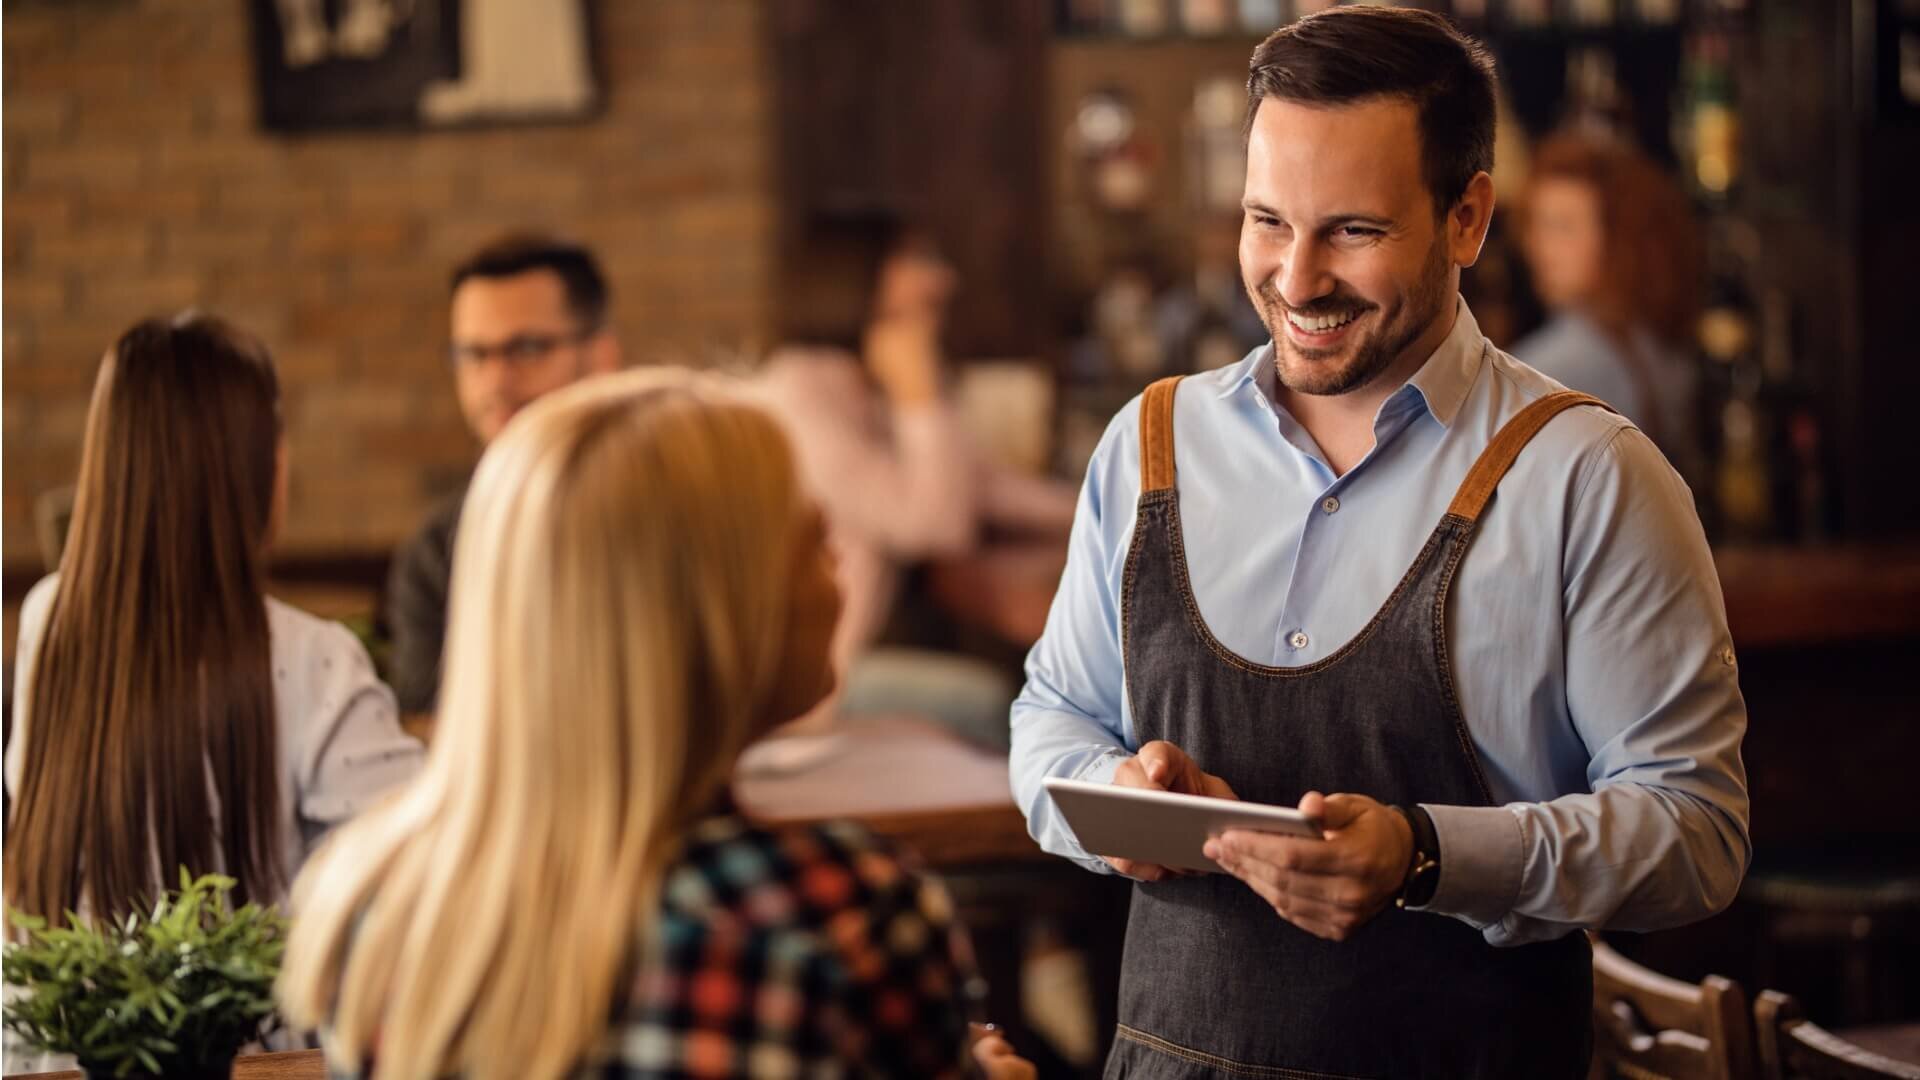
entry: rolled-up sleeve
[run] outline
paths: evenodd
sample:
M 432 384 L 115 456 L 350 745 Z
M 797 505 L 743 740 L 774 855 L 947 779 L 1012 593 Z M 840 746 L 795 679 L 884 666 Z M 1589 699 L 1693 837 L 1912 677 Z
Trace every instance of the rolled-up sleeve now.
M 1111 872 L 1109 865 L 1083 849 L 1043 788 L 1045 778 L 1060 777 L 1106 782 L 1132 750 L 1131 730 L 1126 718 L 1117 567 L 1132 529 L 1132 509 L 1138 485 L 1137 444 L 1138 400 L 1114 419 L 1091 460 L 1074 519 L 1067 564 L 1043 634 L 1027 657 L 1025 686 L 1012 707 L 1010 777 L 1015 797 L 1027 819 L 1030 833 L 1044 850 L 1070 858 L 1098 872 Z
M 1688 490 L 1644 434 L 1621 427 L 1595 455 L 1571 504 L 1564 560 L 1565 679 L 1567 714 L 1588 751 L 1587 792 L 1497 807 L 1430 806 L 1441 850 L 1442 871 L 1429 909 L 1479 926 L 1490 944 L 1511 945 L 1557 937 L 1577 929 L 1654 930 L 1705 918 L 1732 902 L 1751 856 L 1746 781 L 1740 751 L 1747 720 L 1717 574 Z

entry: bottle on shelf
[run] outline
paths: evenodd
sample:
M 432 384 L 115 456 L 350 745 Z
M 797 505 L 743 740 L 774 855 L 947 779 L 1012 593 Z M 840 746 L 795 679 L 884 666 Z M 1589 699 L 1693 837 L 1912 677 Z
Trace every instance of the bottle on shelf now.
M 1583 27 L 1605 28 L 1612 25 L 1616 18 L 1615 0 L 1568 0 L 1568 13 L 1572 22 Z
M 1711 204 L 1724 204 L 1739 177 L 1741 120 L 1735 99 L 1732 72 L 1732 43 L 1726 34 L 1717 30 L 1702 31 L 1689 44 L 1683 74 L 1685 102 L 1676 113 L 1675 147 L 1680 148 L 1694 192 Z
M 1210 37 L 1223 35 L 1233 28 L 1235 14 L 1233 0 L 1179 0 L 1180 28 L 1186 34 L 1198 37 Z
M 1282 0 L 1238 0 L 1237 6 L 1240 29 L 1246 33 L 1264 35 L 1277 29 L 1286 22 L 1289 16 L 1289 5 Z
M 1620 88 L 1613 49 L 1603 46 L 1587 46 L 1573 49 L 1567 57 L 1566 121 L 1569 126 L 1610 135 L 1623 135 L 1631 131 L 1630 103 Z
M 1123 36 L 1134 38 L 1155 38 L 1165 36 L 1170 28 L 1170 14 L 1168 8 L 1168 0 L 1116 0 L 1114 11 L 1116 27 Z
M 1500 13 L 1506 25 L 1521 29 L 1544 29 L 1553 23 L 1553 6 L 1550 0 L 1504 0 Z
M 1758 364 L 1762 380 L 1761 396 L 1776 423 L 1772 435 L 1774 473 L 1773 496 L 1779 534 L 1807 544 L 1827 539 L 1828 512 L 1822 425 L 1814 393 L 1795 361 L 1793 308 L 1789 296 L 1778 287 L 1763 291 L 1759 308 Z
M 1762 394 L 1764 375 L 1755 355 L 1756 315 L 1746 281 L 1746 263 L 1721 249 L 1715 262 L 1699 324 L 1699 346 L 1707 361 L 1702 381 L 1702 409 L 1709 421 L 1707 427 L 1711 463 L 1708 493 L 1701 511 L 1717 541 L 1753 542 L 1770 538 L 1774 534 L 1773 475 L 1768 458 L 1771 445 L 1770 424 Z
M 1488 0 L 1453 0 L 1451 14 L 1455 20 L 1461 23 L 1477 27 L 1486 22 L 1488 14 Z
M 1186 126 L 1187 160 L 1187 185 L 1193 209 L 1203 214 L 1222 213 L 1238 214 L 1244 189 L 1246 153 L 1241 134 L 1246 93 L 1239 77 L 1216 76 L 1202 80 L 1196 87 Z
M 1638 21 L 1648 26 L 1670 26 L 1679 22 L 1682 14 L 1682 0 L 1635 0 L 1634 14 Z

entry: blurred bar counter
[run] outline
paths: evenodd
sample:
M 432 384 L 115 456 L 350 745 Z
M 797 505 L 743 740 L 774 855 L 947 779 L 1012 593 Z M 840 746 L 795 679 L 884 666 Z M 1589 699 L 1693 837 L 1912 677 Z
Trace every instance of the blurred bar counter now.
M 1764 649 L 1888 639 L 1920 639 L 1920 542 L 1811 545 L 1723 545 L 1714 549 L 1734 643 L 1743 649 Z M 1040 636 L 1064 563 L 1064 552 L 1050 547 L 1011 545 L 935 565 L 930 576 L 934 595 L 956 615 L 1024 647 Z
M 1729 624 L 1736 644 L 1743 648 L 1767 648 L 1885 638 L 1920 637 L 1920 543 L 1820 546 L 1721 546 L 1714 551 L 1724 594 Z

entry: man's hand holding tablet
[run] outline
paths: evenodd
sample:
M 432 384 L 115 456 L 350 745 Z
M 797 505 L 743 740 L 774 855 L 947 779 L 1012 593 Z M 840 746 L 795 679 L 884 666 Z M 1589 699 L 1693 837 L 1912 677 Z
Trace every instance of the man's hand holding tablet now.
M 1188 822 L 1186 830 L 1205 829 L 1204 858 L 1245 883 L 1273 907 L 1279 916 L 1316 936 L 1341 941 L 1380 911 L 1404 887 L 1414 849 L 1413 835 L 1404 815 L 1364 795 L 1306 793 L 1292 823 L 1225 822 L 1217 811 L 1210 826 Z M 1239 801 L 1225 780 L 1203 771 L 1182 749 L 1166 741 L 1153 741 L 1117 768 L 1113 787 Z M 1143 882 L 1155 882 L 1197 871 L 1102 853 L 1117 872 Z M 1062 800 L 1077 786 L 1092 795 L 1107 786 L 1049 780 L 1048 787 Z M 1141 845 L 1142 832 L 1129 831 L 1109 838 L 1116 846 Z M 1273 811 L 1272 807 L 1245 804 L 1250 811 Z M 1130 827 L 1152 831 L 1165 822 Z M 1198 843 L 1196 834 L 1173 844 Z M 1180 808 L 1165 806 L 1159 811 L 1166 814 Z
M 1159 740 L 1145 743 L 1136 755 L 1119 765 L 1112 782 L 1118 786 L 1229 799 L 1239 798 L 1225 780 L 1204 771 L 1179 747 L 1169 742 Z M 1118 857 L 1104 857 L 1121 874 L 1143 881 L 1151 882 L 1190 872 Z
M 1229 830 L 1206 843 L 1204 854 L 1260 894 L 1282 918 L 1321 938 L 1341 942 L 1385 907 L 1404 886 L 1415 847 L 1412 830 L 1404 815 L 1364 795 L 1309 793 L 1301 801 L 1299 810 L 1321 821 L 1322 839 L 1307 839 L 1239 829 Z

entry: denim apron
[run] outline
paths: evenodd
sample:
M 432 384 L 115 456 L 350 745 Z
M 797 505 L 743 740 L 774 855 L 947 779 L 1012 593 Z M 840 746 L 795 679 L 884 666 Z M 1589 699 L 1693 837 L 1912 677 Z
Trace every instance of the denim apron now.
M 1117 1035 L 1105 1076 L 1139 1078 L 1567 1078 L 1585 1076 L 1591 1041 L 1591 957 L 1584 934 L 1511 948 L 1494 948 L 1472 927 L 1454 918 L 1387 907 L 1343 942 L 1324 941 L 1292 926 L 1241 881 L 1222 873 L 1135 885 L 1124 956 Z M 1269 667 L 1238 656 L 1215 639 L 1199 612 L 1188 574 L 1175 479 L 1172 421 L 1176 378 L 1147 390 L 1141 418 L 1142 487 L 1121 598 L 1125 676 L 1137 739 L 1171 741 L 1249 801 L 1292 806 L 1309 790 L 1363 793 L 1387 804 L 1494 805 L 1455 697 L 1444 624 L 1449 589 L 1481 511 L 1518 453 L 1550 418 L 1570 406 L 1603 403 L 1568 391 L 1529 405 L 1495 436 L 1390 598 L 1351 642 L 1318 663 L 1296 668 Z

